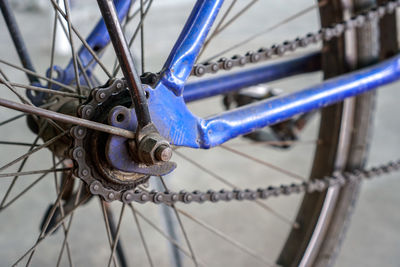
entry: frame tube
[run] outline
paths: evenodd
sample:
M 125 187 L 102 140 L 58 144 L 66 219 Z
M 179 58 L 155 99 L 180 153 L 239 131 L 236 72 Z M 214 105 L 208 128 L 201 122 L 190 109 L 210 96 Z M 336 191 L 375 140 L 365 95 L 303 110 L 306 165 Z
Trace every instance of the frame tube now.
M 236 91 L 247 87 L 256 85 L 261 83 L 265 83 L 299 74 L 317 71 L 319 71 L 321 66 L 321 57 L 319 52 L 314 52 L 304 56 L 265 66 L 260 67 L 245 71 L 238 72 L 211 79 L 191 83 L 186 85 L 183 94 L 186 103 L 218 95 Z

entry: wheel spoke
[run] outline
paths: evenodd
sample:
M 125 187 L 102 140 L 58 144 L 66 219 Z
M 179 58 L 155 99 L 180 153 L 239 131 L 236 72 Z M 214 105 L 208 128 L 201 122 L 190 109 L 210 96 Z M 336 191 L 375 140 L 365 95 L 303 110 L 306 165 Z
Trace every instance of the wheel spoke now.
M 106 75 L 110 78 L 112 78 L 112 76 L 105 66 L 101 61 L 97 55 L 93 50 L 91 47 L 82 36 L 71 23 L 71 28 L 72 30 L 92 56 L 94 61 L 100 66 Z M 53 6 L 64 19 L 68 18 L 67 17 L 67 15 L 55 1 L 56 0 L 49 0 L 51 1 Z
M 5 194 L 0 204 L 0 211 L 3 206 L 8 196 L 13 188 L 19 177 L 17 176 L 15 176 L 12 181 Z M 39 130 L 39 132 L 38 136 L 36 136 L 33 142 L 28 151 L 28 152 L 32 151 L 37 144 L 38 140 L 39 142 L 40 134 L 44 131 L 46 124 L 47 123 L 43 124 Z M 28 157 L 24 159 L 19 166 L 17 171 L 20 172 L 21 172 L 25 165 L 29 157 Z
M 225 145 L 220 145 L 219 147 L 245 158 L 262 165 L 277 171 L 287 176 L 298 180 L 304 181 L 308 180 L 304 177 L 284 169 L 268 162 L 259 159 L 247 154 L 243 152 L 227 146 Z
M 27 114 L 21 114 L 17 115 L 4 121 L 0 122 L 0 126 L 2 126 L 9 123 L 14 121 L 25 116 Z
M 72 182 L 72 179 L 67 179 L 64 183 L 62 187 L 62 189 L 57 195 L 57 196 L 56 200 L 52 206 L 46 219 L 43 227 L 36 242 L 37 243 L 42 239 L 45 234 L 48 227 L 50 223 L 51 219 L 54 215 L 57 208 L 61 203 L 60 202 L 69 182 Z M 35 252 L 35 249 L 33 249 L 30 253 L 26 266 L 28 267 L 29 266 Z M 71 213 L 71 217 L 72 219 L 72 215 Z
M 119 218 L 116 230 L 116 233 L 113 242 L 111 254 L 108 261 L 108 265 L 106 266 L 110 267 L 111 265 L 112 260 L 114 256 L 117 245 L 119 241 L 120 232 L 121 228 L 122 219 L 124 214 L 125 208 L 125 204 L 126 203 L 122 204 L 122 205 Z
M 224 24 L 221 22 L 215 30 L 210 37 L 206 42 L 204 46 L 203 51 L 205 50 L 205 49 L 212 40 L 214 38 L 222 32 L 231 25 L 240 17 L 254 5 L 259 0 L 254 0 L 250 2 L 238 12 L 229 20 Z M 223 17 L 224 20 L 227 17 Z M 235 2 L 234 0 L 233 5 Z M 230 9 L 227 10 L 230 11 Z
M 53 169 L 38 170 L 21 172 L 8 173 L 0 174 L 0 178 L 2 178 L 14 176 L 20 176 L 36 174 L 46 174 L 50 172 L 62 172 L 67 171 L 73 169 L 71 168 L 59 168 L 55 169 L 51 168 Z
M 32 146 L 32 144 L 30 143 L 20 142 L 4 141 L 0 141 L 0 145 L 6 145 L 21 146 Z M 38 145 L 33 145 L 36 146 L 40 146 Z
M 30 74 L 46 81 L 57 85 L 64 89 L 69 90 L 69 92 L 75 92 L 75 88 L 74 88 L 70 86 L 59 82 L 53 79 L 50 79 L 44 76 L 37 73 L 11 63 L 4 60 L 0 59 L 0 63 L 29 74 Z
M 62 225 L 64 234 L 64 238 L 63 242 L 57 261 L 57 267 L 60 265 L 64 249 L 65 248 L 66 248 L 69 265 L 71 267 L 73 266 L 72 262 L 72 258 L 68 240 L 68 236 L 70 227 L 72 222 L 72 218 L 71 218 L 67 227 L 63 221 Z M 58 181 L 57 172 L 53 170 L 56 194 L 60 193 Z M 53 169 L 55 170 L 57 166 L 54 154 L 52 156 L 52 161 Z M 64 216 L 64 209 L 63 204 L 62 206 L 60 202 L 59 207 L 61 216 Z
M 103 216 L 103 219 L 105 223 L 107 235 L 111 252 L 112 253 L 113 244 L 114 240 L 111 233 L 111 229 L 109 221 L 107 214 L 107 209 L 106 205 L 107 205 L 104 201 L 99 198 L 100 203 Z M 113 263 L 115 267 L 118 267 L 118 265 L 114 254 L 113 256 Z
M 51 172 L 47 172 L 49 173 L 45 173 L 40 176 L 23 190 L 12 199 L 6 204 L 5 205 L 6 198 L 11 190 L 12 187 L 15 183 L 19 176 L 14 177 L 14 178 L 13 182 L 2 201 L 2 203 L 0 207 L 0 211 L 2 211 L 8 207 L 21 197 L 27 192 L 31 189 L 39 182 Z M 57 165 L 61 164 L 61 162 L 60 161 Z
M 275 24 L 274 24 L 267 28 L 258 32 L 243 40 L 217 53 L 203 61 L 204 63 L 209 62 L 227 53 L 248 43 L 261 36 L 271 32 L 288 23 L 322 6 L 326 4 L 326 1 L 322 0 L 318 4 L 312 5 L 282 20 Z
M 209 44 L 219 32 L 220 29 L 222 25 L 225 21 L 228 16 L 237 2 L 237 0 L 233 0 L 230 5 L 225 12 L 216 26 L 214 30 L 210 35 L 210 36 L 205 42 L 198 56 L 198 60 L 200 58 L 203 53 L 207 48 Z
M 145 251 L 149 264 L 149 266 L 153 267 L 154 266 L 150 253 L 149 249 L 146 242 L 142 228 L 138 219 L 136 211 L 133 207 L 133 204 L 132 207 L 131 207 L 134 219 L 139 233 L 143 247 Z
M 191 220 L 205 229 L 220 237 L 221 238 L 239 249 L 243 252 L 257 259 L 265 264 L 269 266 L 274 266 L 273 262 L 271 260 L 267 260 L 262 257 L 257 253 L 240 242 L 233 239 L 221 231 L 215 228 L 203 221 L 184 211 L 180 209 L 176 208 L 177 212 L 178 212 Z
M 146 9 L 142 15 L 141 18 L 139 25 L 137 25 L 137 26 L 132 37 L 130 39 L 128 45 L 130 49 L 132 45 L 143 24 L 148 13 L 153 2 L 153 0 L 149 0 L 149 2 L 146 8 Z M 118 62 L 115 69 L 114 68 L 113 77 L 117 77 L 116 76 L 120 68 L 120 66 Z
M 67 97 L 71 97 L 81 99 L 87 99 L 87 97 L 73 93 L 66 92 L 54 90 L 46 88 L 29 85 L 20 84 L 20 83 L 9 82 L 10 85 L 16 87 L 32 90 L 40 92 L 42 92 L 54 95 L 58 95 Z
M 21 101 L 22 103 L 27 104 L 31 104 L 30 101 L 16 91 L 14 87 L 10 84 L 8 79 L 1 69 L 0 68 L 0 73 L 4 78 L 4 79 L 0 77 L 0 83 L 4 84 L 7 88 L 13 92 Z
M 149 219 L 136 209 L 135 210 L 134 206 L 130 203 L 128 204 L 132 211 L 133 212 L 135 211 L 137 215 L 143 219 L 143 220 L 155 230 L 159 233 L 168 241 L 181 251 L 187 257 L 192 259 L 192 257 L 189 251 L 185 250 L 176 240 L 167 234 L 160 228 L 158 227 Z M 203 266 L 210 266 L 204 263 L 199 260 L 200 265 Z
M 190 163 L 198 168 L 211 176 L 224 184 L 234 189 L 239 189 L 240 187 L 228 181 L 228 180 L 212 171 L 204 166 L 195 161 L 181 153 L 177 151 L 175 151 L 176 154 Z M 298 227 L 298 223 L 293 223 L 290 219 L 285 216 L 269 206 L 263 202 L 262 201 L 256 200 L 254 203 L 256 204 L 267 211 L 273 214 L 274 216 L 290 226 L 297 227 Z
M 83 198 L 66 213 L 54 226 L 50 228 L 46 234 L 41 238 L 29 249 L 19 258 L 16 261 L 12 266 L 17 266 L 27 255 L 33 251 L 42 243 L 45 238 L 53 233 L 65 220 L 66 219 L 82 204 L 87 201 L 90 197 L 90 195 L 87 195 Z
M 79 125 L 91 129 L 131 139 L 135 138 L 135 134 L 131 131 L 101 123 L 72 116 L 66 114 L 60 113 L 45 109 L 18 103 L 1 98 L 0 99 L 0 106 L 7 107 L 11 109 L 17 110 L 31 114 L 37 115 L 44 118 L 53 119 L 57 121 L 63 122 L 67 124 Z M 53 122 L 50 119 L 49 122 Z
M 68 28 L 68 37 L 71 50 L 72 57 L 73 61 L 73 65 L 75 74 L 75 80 L 77 88 L 77 93 L 82 96 L 82 91 L 80 83 L 80 77 L 75 49 L 74 43 L 72 35 L 71 22 L 70 14 L 69 1 L 67 0 L 65 2 L 64 0 L 64 5 L 65 9 L 66 17 L 64 17 L 67 22 Z
M 50 59 L 49 78 L 52 79 L 53 73 L 54 64 L 55 46 L 56 42 L 57 26 L 58 18 L 58 14 L 54 9 L 54 18 L 52 32 L 52 37 L 51 48 Z M 48 83 L 48 89 L 50 89 L 52 88 L 52 84 L 50 83 Z M 57 0 L 57 2 L 58 4 L 59 0 Z
M 34 153 L 40 150 L 49 146 L 55 142 L 59 139 L 67 134 L 68 134 L 69 131 L 67 130 L 63 132 L 52 138 L 43 144 L 36 147 L 23 155 L 12 161 L 8 163 L 1 167 L 0 168 L 0 172 L 7 168 L 24 159 L 28 157 Z
M 145 61 L 144 44 L 144 17 L 143 4 L 143 0 L 140 0 L 140 24 L 141 42 L 141 70 L 143 74 L 145 71 Z
M 78 67 L 80 71 L 80 73 L 82 73 L 83 78 L 84 76 L 85 81 L 89 87 L 90 88 L 94 88 L 94 87 L 91 80 L 90 79 L 87 74 L 87 71 L 91 63 L 92 62 L 89 62 L 88 67 L 85 69 L 79 56 L 78 58 L 75 53 L 75 59 L 77 62 Z M 66 37 L 69 38 L 69 29 L 67 29 L 59 16 L 56 17 L 60 20 L 60 24 Z M 81 94 L 77 94 L 80 96 L 84 98 L 87 98 L 82 96 L 81 95 Z M 79 72 L 78 70 L 78 75 L 80 75 Z
M 282 146 L 301 145 L 317 145 L 322 144 L 322 140 L 288 140 L 286 141 L 255 141 L 240 143 L 235 143 L 234 145 L 235 147 L 240 146 L 253 146 L 257 145 L 258 146 L 262 145 L 277 146 Z
M 193 249 L 184 226 L 177 210 L 174 204 L 172 204 L 169 206 L 173 209 L 179 225 L 184 237 L 189 250 L 191 254 L 191 257 L 196 267 L 197 265 L 198 267 L 198 263 Z M 166 185 L 162 176 L 159 176 L 160 180 L 161 181 L 163 186 L 166 191 L 170 191 L 169 190 Z

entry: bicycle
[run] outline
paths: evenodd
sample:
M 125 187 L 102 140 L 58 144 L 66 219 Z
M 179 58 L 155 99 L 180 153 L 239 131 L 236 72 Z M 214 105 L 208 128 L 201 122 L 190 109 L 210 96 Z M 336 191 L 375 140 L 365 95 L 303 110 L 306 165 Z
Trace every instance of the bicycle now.
M 251 257 L 239 263 L 288 266 L 326 266 L 332 264 L 349 220 L 362 179 L 399 169 L 399 162 L 389 163 L 376 169 L 362 170 L 366 162 L 375 95 L 372 90 L 399 79 L 399 62 L 395 11 L 400 1 L 381 1 L 379 6 L 351 1 L 354 7 L 343 7 L 340 1 L 321 1 L 312 8 L 319 8 L 322 30 L 267 48 L 214 61 L 195 62 L 215 36 L 232 22 L 227 18 L 237 1 L 233 0 L 215 26 L 216 17 L 224 1 L 218 0 L 197 1 L 163 68 L 157 73 L 144 72 L 144 21 L 153 1 L 141 1 L 137 10 L 133 6 L 135 1 L 121 0 L 111 1 L 97 0 L 102 17 L 86 40 L 71 23 L 68 0 L 61 9 L 58 1 L 50 0 L 54 10 L 53 39 L 56 26 L 64 18 L 68 24 L 63 28 L 70 41 L 72 57 L 64 70 L 54 64 L 54 40 L 51 49 L 51 63 L 45 76 L 36 73 L 8 2 L 2 0 L 1 8 L 23 67 L 0 59 L 0 63 L 22 70 L 29 80 L 29 85 L 11 82 L 2 70 L 0 82 L 16 94 L 22 104 L 1 98 L 0 105 L 24 112 L 30 129 L 35 135 L 34 143 L 1 142 L 6 145 L 29 146 L 29 152 L 0 167 L 0 172 L 20 162 L 17 172 L 0 173 L 1 177 L 14 177 L 1 202 L 0 209 L 4 210 L 20 197 L 6 201 L 17 180 L 23 175 L 42 174 L 32 185 L 54 172 L 57 198 L 44 215 L 38 240 L 14 264 L 25 261 L 28 266 L 43 240 L 59 229 L 65 235 L 56 261 L 59 265 L 65 252 L 69 265 L 73 264 L 68 238 L 72 215 L 79 211 L 78 207 L 90 205 L 98 195 L 106 228 L 105 245 L 111 248 L 107 263 L 126 267 L 124 247 L 132 244 L 120 241 L 122 220 L 125 209 L 131 209 L 149 266 L 156 262 L 139 223 L 138 216 L 159 231 L 152 221 L 137 210 L 137 203 L 161 203 L 168 231 L 162 233 L 171 242 L 174 265 L 181 266 L 186 255 L 195 265 L 210 265 L 197 256 L 180 216 L 190 219 Z M 176 203 L 220 203 L 251 199 L 257 209 L 268 210 L 286 227 L 289 234 L 275 260 L 269 260 L 188 212 L 176 207 Z M 180 147 L 209 149 L 216 146 L 298 180 L 293 184 L 245 189 L 206 168 L 180 151 Z M 320 110 L 320 129 L 315 146 L 315 153 L 309 182 L 302 176 L 267 162 L 223 143 L 240 136 L 243 140 L 284 149 L 296 143 L 300 132 L 316 118 L 316 110 Z M 231 188 L 220 191 L 170 191 L 165 176 L 178 167 L 170 158 L 174 154 Z M 283 78 L 323 70 L 326 82 L 286 95 L 277 95 L 272 91 L 257 93 L 241 89 Z M 227 71 L 281 56 L 323 41 L 322 50 L 252 69 L 186 83 L 189 77 Z M 296 193 L 303 197 L 294 221 L 267 206 L 263 199 Z M 193 114 L 187 107 L 187 103 L 223 94 L 226 111 L 204 119 Z M 46 147 L 52 152 L 52 169 L 22 171 L 30 155 Z M 141 77 L 128 47 L 141 32 Z M 111 73 L 100 59 L 110 41 L 118 58 Z M 136 15 L 141 18 L 129 44 L 125 38 L 123 30 Z M 122 202 L 119 220 L 115 226 L 109 202 Z M 158 190 L 151 190 L 146 187 L 151 175 L 159 179 Z M 178 243 L 174 224 L 179 225 L 186 248 Z M 96 64 L 106 75 L 107 83 L 96 78 Z M 211 262 L 218 266 L 230 261 L 229 257 L 218 257 Z M 250 2 L 235 15 L 239 16 L 258 0 Z M 77 51 L 73 39 L 78 38 L 83 45 Z M 18 93 L 15 87 L 26 88 L 26 97 Z M 18 115 L 0 124 L 4 125 L 23 116 Z M 249 223 L 258 224 L 252 217 Z

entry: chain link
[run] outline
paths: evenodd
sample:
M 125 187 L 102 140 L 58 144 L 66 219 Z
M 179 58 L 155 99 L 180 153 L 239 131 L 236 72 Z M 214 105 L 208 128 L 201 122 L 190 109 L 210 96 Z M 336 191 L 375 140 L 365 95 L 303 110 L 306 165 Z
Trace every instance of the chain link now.
M 139 189 L 124 191 L 122 198 L 123 202 L 128 203 L 133 201 L 141 203 L 152 202 L 156 204 L 164 203 L 165 204 L 172 204 L 177 202 L 181 202 L 187 204 L 194 202 L 200 203 L 207 202 L 211 202 L 239 200 L 248 200 L 267 199 L 271 197 L 277 197 L 283 195 L 288 195 L 305 192 L 306 193 L 321 192 L 331 187 L 337 186 L 340 187 L 350 183 L 357 182 L 362 180 L 369 179 L 400 170 L 400 160 L 386 164 L 378 167 L 374 167 L 367 170 L 355 170 L 351 172 L 337 172 L 330 176 L 323 177 L 322 179 L 314 179 L 301 183 L 295 183 L 288 185 L 274 186 L 270 186 L 266 188 L 251 189 L 239 190 L 241 189 L 227 190 L 224 189 L 219 191 L 208 190 L 207 192 L 196 191 L 190 192 L 182 191 L 178 192 L 166 191 L 168 192 L 150 191 L 150 192 Z
M 333 25 L 329 27 L 320 29 L 319 32 L 309 33 L 302 37 L 299 37 L 291 41 L 286 41 L 280 44 L 271 46 L 270 48 L 261 48 L 256 51 L 250 51 L 243 55 L 235 55 L 230 58 L 220 58 L 219 60 L 202 64 L 195 64 L 190 75 L 200 77 L 206 74 L 214 74 L 222 70 L 228 71 L 235 67 L 241 67 L 252 63 L 256 63 L 270 59 L 275 56 L 281 57 L 288 52 L 293 52 L 300 48 L 305 48 L 312 44 L 316 44 L 322 41 L 328 41 L 335 37 L 339 37 L 346 31 L 361 27 L 374 20 L 379 19 L 388 14 L 392 14 L 400 4 L 400 0 L 393 0 L 376 7 L 374 7 L 352 17 L 348 20 Z
M 240 189 L 215 191 L 211 190 L 204 192 L 198 190 L 191 192 L 182 191 L 178 192 L 168 191 L 164 192 L 156 191 L 148 191 L 141 189 L 118 190 L 107 188 L 93 176 L 91 169 L 85 161 L 85 152 L 83 142 L 87 129 L 80 126 L 76 126 L 71 129 L 71 135 L 74 139 L 74 144 L 70 151 L 70 155 L 76 164 L 74 175 L 87 183 L 92 194 L 99 195 L 107 201 L 119 200 L 125 203 L 136 202 L 141 203 L 152 202 L 156 204 L 164 203 L 169 204 L 180 202 L 188 204 L 194 202 L 198 203 L 239 200 L 253 200 L 305 192 L 306 193 L 320 192 L 334 186 L 342 187 L 346 184 L 387 174 L 400 170 L 400 160 L 367 170 L 357 170 L 342 173 L 338 172 L 320 179 L 314 179 L 300 183 L 294 183 L 289 185 L 271 186 L 264 188 L 240 190 Z M 267 60 L 274 56 L 282 56 L 288 52 L 324 41 L 328 41 L 335 37 L 341 36 L 345 31 L 361 27 L 369 22 L 394 12 L 396 8 L 400 6 L 400 0 L 392 0 L 382 5 L 372 8 L 345 21 L 320 30 L 315 33 L 310 33 L 303 37 L 290 41 L 286 41 L 278 45 L 274 45 L 270 48 L 261 48 L 256 52 L 247 52 L 244 56 L 236 55 L 231 58 L 222 58 L 215 62 L 195 65 L 191 74 L 195 76 L 201 76 L 207 73 L 216 73 L 221 70 L 230 70 L 235 67 Z M 91 94 L 91 101 L 81 106 L 78 112 L 79 116 L 86 119 L 91 119 L 96 112 L 96 108 L 106 101 L 110 96 L 122 93 L 126 88 L 124 81 L 115 79 L 109 87 L 94 89 Z

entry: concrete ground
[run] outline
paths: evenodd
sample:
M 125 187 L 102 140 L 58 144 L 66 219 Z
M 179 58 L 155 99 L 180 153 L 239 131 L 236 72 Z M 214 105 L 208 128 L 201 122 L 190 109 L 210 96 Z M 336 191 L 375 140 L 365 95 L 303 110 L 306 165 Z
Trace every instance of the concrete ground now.
M 264 262 L 244 252 L 214 233 L 210 233 L 210 227 L 226 234 L 268 260 L 273 261 L 277 256 L 286 236 L 301 196 L 267 200 L 266 205 L 275 212 L 267 211 L 254 203 L 244 202 L 192 205 L 176 205 L 198 221 L 180 215 L 197 259 L 206 266 L 265 266 Z M 400 214 L 398 210 L 400 183 L 398 174 L 364 182 L 352 222 L 335 266 L 399 266 L 400 232 L 397 228 L 400 223 Z M 33 245 L 39 234 L 38 227 L 46 209 L 55 198 L 54 182 L 51 175 L 39 182 L 21 198 L 0 213 L 0 224 L 2 228 L 0 236 L 0 266 L 9 266 Z M 247 188 L 293 183 L 293 179 L 220 148 L 215 148 L 207 151 L 179 150 L 183 155 L 194 159 L 238 187 Z M 74 266 L 105 266 L 110 254 L 101 210 L 96 199 L 75 212 L 69 233 L 68 244 Z M 166 1 L 156 1 L 146 21 L 146 71 L 159 71 L 194 1 Z M 392 84 L 379 91 L 374 124 L 374 133 L 368 165 L 374 165 L 397 159 L 400 147 L 397 132 L 400 128 L 395 116 L 400 110 L 397 101 L 400 97 L 399 84 Z M 287 0 L 285 5 L 272 1 L 261 1 L 233 26 L 213 42 L 203 56 L 205 58 L 236 42 L 275 23 L 309 5 L 309 0 Z M 282 167 L 307 178 L 315 146 L 309 142 L 316 139 L 318 117 L 302 133 L 302 141 L 287 152 L 263 146 L 254 146 L 242 139 L 232 140 L 228 145 L 248 154 Z M 44 8 L 27 11 L 22 8 L 16 14 L 34 62 L 39 73 L 44 73 L 48 69 L 52 19 Z M 171 190 L 213 189 L 217 190 L 228 187 L 176 154 L 173 159 L 180 167 L 165 179 Z M 251 42 L 246 46 L 233 50 L 229 55 L 272 44 L 318 29 L 318 14 L 314 11 L 295 21 Z M 147 266 L 148 262 L 132 212 L 127 207 L 122 224 L 121 237 L 129 262 L 133 266 Z M 171 263 L 168 242 L 153 228 L 139 217 L 141 226 L 155 266 L 167 266 Z M 32 262 L 32 266 L 55 266 L 62 243 L 64 233 L 60 230 L 39 245 Z M 97 9 L 88 3 L 75 1 L 71 19 L 85 37 L 99 16 Z M 21 119 L 0 128 L 0 141 L 32 142 L 36 137 L 27 129 L 25 120 Z M 321 81 L 321 74 L 315 73 L 292 78 L 269 85 L 287 92 L 303 88 Z M 0 59 L 19 64 L 3 20 L 0 20 Z M 204 116 L 219 112 L 223 109 L 220 98 L 213 98 L 190 105 L 191 110 L 196 114 Z M 164 230 L 166 224 L 162 218 L 163 210 L 158 206 L 147 204 L 135 206 L 138 211 Z M 48 151 L 40 151 L 29 159 L 24 170 L 34 170 L 50 168 L 51 156 Z M 27 147 L 0 146 L 0 166 L 25 153 Z M 10 196 L 9 201 L 39 176 L 32 175 L 20 178 Z M 1 64 L 1 68 L 12 81 L 26 83 L 26 77 L 21 73 Z M 0 108 L 0 122 L 20 113 Z M 4 194 L 11 182 L 11 178 L 1 178 L 0 197 Z M 17 100 L 6 87 L 1 86 L 1 97 Z M 58 54 L 55 63 L 63 67 L 68 60 L 68 56 Z M 181 231 L 177 228 L 178 240 L 184 250 L 189 251 Z M 109 50 L 104 57 L 105 66 L 113 66 L 112 54 Z M 114 215 L 118 218 L 121 205 L 113 202 Z M 61 266 L 69 266 L 65 252 L 61 261 Z M 182 255 L 186 267 L 192 265 L 191 259 Z M 97 75 L 105 82 L 104 74 L 97 70 Z M 16 171 L 18 164 L 3 172 Z M 208 228 L 199 225 L 199 221 L 206 222 Z M 156 182 L 152 181 L 150 187 L 156 187 Z M 132 50 L 138 51 L 137 44 Z M 244 1 L 238 4 L 244 6 Z

